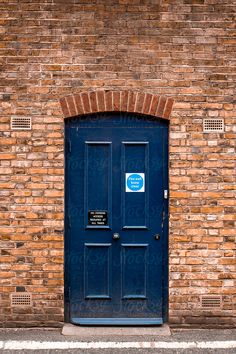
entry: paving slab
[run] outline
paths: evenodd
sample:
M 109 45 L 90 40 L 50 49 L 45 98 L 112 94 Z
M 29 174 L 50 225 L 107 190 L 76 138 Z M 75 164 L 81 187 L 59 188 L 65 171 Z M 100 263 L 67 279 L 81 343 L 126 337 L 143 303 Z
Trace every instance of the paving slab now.
M 140 327 L 141 326 L 133 327 L 128 326 L 122 327 L 108 327 L 80 326 L 66 323 L 62 329 L 62 335 L 69 336 L 87 337 L 87 338 L 96 336 L 100 337 L 105 336 L 134 336 L 138 337 L 147 336 L 170 336 L 171 332 L 168 324 L 160 325 L 162 326 Z

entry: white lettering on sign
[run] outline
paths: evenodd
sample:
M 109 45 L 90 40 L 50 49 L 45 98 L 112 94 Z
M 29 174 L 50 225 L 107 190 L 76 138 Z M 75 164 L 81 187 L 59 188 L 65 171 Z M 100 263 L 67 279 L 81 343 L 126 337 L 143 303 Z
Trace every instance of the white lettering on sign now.
M 126 192 L 145 192 L 145 174 L 143 173 L 127 173 L 125 174 L 126 188 Z

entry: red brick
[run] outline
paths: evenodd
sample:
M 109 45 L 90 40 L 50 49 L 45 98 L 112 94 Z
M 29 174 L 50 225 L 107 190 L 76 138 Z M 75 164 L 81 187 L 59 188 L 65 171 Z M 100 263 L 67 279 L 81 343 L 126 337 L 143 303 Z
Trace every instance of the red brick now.
M 105 95 L 104 91 L 98 91 L 96 92 L 97 100 L 98 110 L 102 112 L 106 111 L 105 110 Z
M 128 104 L 127 110 L 130 112 L 134 112 L 135 108 L 137 93 L 138 92 L 135 92 L 129 91 Z
M 158 117 L 163 117 L 163 114 L 165 106 L 167 100 L 166 97 L 161 96 L 158 103 L 157 109 L 155 115 Z
M 87 92 L 83 92 L 82 94 L 81 92 L 81 97 L 84 110 L 84 113 L 90 113 L 91 111 L 90 107 L 89 96 Z
M 121 111 L 122 111 L 126 112 L 127 110 L 128 99 L 129 93 L 128 91 L 121 91 Z
M 149 113 L 151 107 L 151 103 L 153 96 L 152 94 L 147 93 L 145 97 L 145 100 L 143 105 L 143 109 L 142 113 L 146 114 L 150 114 Z
M 60 101 L 61 106 L 64 117 L 68 117 L 70 116 L 70 112 L 68 107 L 67 104 L 66 98 L 61 98 Z
M 151 115 L 155 115 L 159 100 L 159 96 L 153 96 L 153 99 L 152 100 L 150 109 L 149 114 Z
M 74 97 L 74 101 L 76 106 L 77 114 L 80 115 L 85 113 L 84 110 L 82 102 L 81 95 L 79 94 L 75 94 Z
M 75 116 L 77 115 L 77 111 L 75 106 L 73 96 L 71 95 L 72 96 L 67 96 L 66 98 L 68 109 L 69 107 L 70 116 Z
M 167 101 L 167 103 L 166 103 L 163 115 L 163 118 L 165 118 L 169 119 L 173 106 L 174 102 L 174 100 L 170 98 L 168 98 Z
M 120 92 L 118 91 L 113 91 L 113 110 L 116 111 L 120 111 Z
M 140 91 L 137 95 L 136 103 L 135 108 L 135 112 L 140 113 L 144 112 L 143 111 L 143 107 L 145 96 L 145 94 L 144 93 L 140 93 Z
M 98 111 L 97 103 L 97 99 L 96 94 L 95 92 L 90 92 L 89 96 L 90 96 L 91 111 L 95 113 L 96 112 Z
M 105 91 L 105 103 L 106 111 L 111 111 L 113 110 L 112 97 L 112 91 Z
M 235 145 L 234 124 L 236 106 L 234 101 L 235 77 L 234 20 L 232 16 L 232 2 L 219 2 L 211 0 L 208 5 L 202 0 L 176 2 L 172 1 L 160 1 L 158 6 L 149 6 L 147 1 L 113 1 L 111 8 L 105 0 L 101 6 L 94 1 L 66 1 L 66 6 L 58 1 L 4 1 L 4 10 L 0 12 L 1 35 L 0 62 L 2 70 L 1 89 L 1 136 L 0 141 L 1 207 L 0 231 L 1 239 L 1 265 L 2 269 L 0 326 L 60 326 L 64 319 L 63 277 L 64 153 L 64 119 L 97 111 L 101 112 L 110 111 L 138 112 L 170 120 L 169 129 L 170 193 L 169 245 L 169 322 L 186 325 L 235 324 L 235 289 L 233 281 L 235 277 L 234 253 L 235 235 L 234 161 Z M 22 286 L 33 295 L 33 308 L 20 310 L 10 306 L 10 293 L 16 291 L 16 286 Z M 224 118 L 225 131 L 221 133 L 203 133 L 203 118 Z M 223 296 L 222 309 L 201 310 L 200 303 L 202 294 Z M 12 116 L 32 117 L 32 131 L 16 131 L 9 129 Z M 107 18 L 105 33 L 103 20 Z M 61 28 L 64 32 L 63 36 L 58 35 Z M 107 107 L 105 107 L 105 91 L 107 98 Z M 16 17 L 20 22 L 9 20 Z

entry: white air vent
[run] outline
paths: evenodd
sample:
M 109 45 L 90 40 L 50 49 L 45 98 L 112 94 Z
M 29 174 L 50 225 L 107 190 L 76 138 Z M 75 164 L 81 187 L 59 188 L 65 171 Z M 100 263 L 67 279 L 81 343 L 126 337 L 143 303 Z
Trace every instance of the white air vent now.
M 11 117 L 11 129 L 14 130 L 31 130 L 32 125 L 31 122 L 31 117 Z
M 12 308 L 14 306 L 21 307 L 32 306 L 32 295 L 28 293 L 24 292 L 18 292 L 16 293 L 12 293 L 11 296 L 11 304 Z
M 224 120 L 221 118 L 207 118 L 203 120 L 203 131 L 207 133 L 208 132 L 223 132 L 224 130 Z
M 204 309 L 220 309 L 222 306 L 222 298 L 221 296 L 213 295 L 203 295 L 201 298 L 201 308 Z

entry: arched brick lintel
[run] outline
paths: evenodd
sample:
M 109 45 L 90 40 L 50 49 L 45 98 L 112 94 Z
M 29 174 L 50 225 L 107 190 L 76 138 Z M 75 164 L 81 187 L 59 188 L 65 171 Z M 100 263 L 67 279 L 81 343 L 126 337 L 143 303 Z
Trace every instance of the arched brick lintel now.
M 140 113 L 154 116 L 165 119 L 169 119 L 172 109 L 174 101 L 173 99 L 165 96 L 128 90 L 123 91 L 101 90 L 93 91 L 83 92 L 66 96 L 60 99 L 61 108 L 65 118 L 86 114 L 101 112 L 119 112 L 117 111 Z

